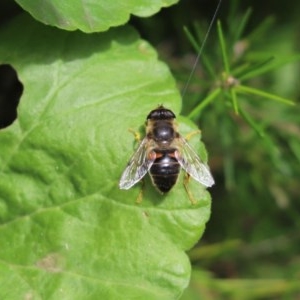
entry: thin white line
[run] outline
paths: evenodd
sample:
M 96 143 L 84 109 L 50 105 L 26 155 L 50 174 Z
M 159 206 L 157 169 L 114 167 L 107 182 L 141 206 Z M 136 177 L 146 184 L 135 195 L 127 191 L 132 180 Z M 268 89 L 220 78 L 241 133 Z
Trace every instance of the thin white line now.
M 202 53 L 207 40 L 211 30 L 214 23 L 220 7 L 222 0 L 219 0 L 213 16 L 209 25 L 208 29 L 206 33 L 202 44 L 197 55 L 196 59 L 190 74 L 188 79 L 182 92 L 182 99 L 183 99 L 193 75 L 194 75 L 195 71 L 199 61 L 200 57 Z

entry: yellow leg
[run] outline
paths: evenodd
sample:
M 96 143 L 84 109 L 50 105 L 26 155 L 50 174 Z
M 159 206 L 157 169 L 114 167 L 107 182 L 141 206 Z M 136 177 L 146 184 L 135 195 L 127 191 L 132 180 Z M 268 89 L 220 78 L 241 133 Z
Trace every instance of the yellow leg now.
M 141 141 L 141 138 L 140 133 L 130 128 L 129 130 L 128 128 L 129 132 L 131 132 L 134 136 L 136 141 L 139 142 Z
M 186 136 L 185 138 L 187 141 L 191 139 L 194 135 L 201 134 L 201 130 L 198 129 L 198 130 L 193 131 Z
M 144 183 L 144 179 L 142 179 L 141 182 L 142 187 L 141 188 L 139 192 L 138 196 L 136 200 L 136 204 L 140 204 L 142 201 L 143 197 L 143 193 L 145 184 Z
M 194 198 L 188 187 L 188 183 L 190 178 L 190 175 L 186 173 L 183 183 L 185 189 L 187 193 L 192 205 L 195 205 L 197 202 Z

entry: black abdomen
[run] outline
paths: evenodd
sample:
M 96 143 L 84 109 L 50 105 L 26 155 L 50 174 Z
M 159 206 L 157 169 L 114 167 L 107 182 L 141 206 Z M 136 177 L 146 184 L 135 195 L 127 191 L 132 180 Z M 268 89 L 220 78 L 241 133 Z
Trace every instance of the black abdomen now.
M 157 157 L 151 167 L 149 172 L 151 176 L 153 183 L 157 188 L 157 189 L 163 193 L 167 192 L 173 187 L 177 180 L 180 170 L 180 166 L 177 160 L 174 156 L 174 149 L 169 150 L 162 150 L 156 151 Z

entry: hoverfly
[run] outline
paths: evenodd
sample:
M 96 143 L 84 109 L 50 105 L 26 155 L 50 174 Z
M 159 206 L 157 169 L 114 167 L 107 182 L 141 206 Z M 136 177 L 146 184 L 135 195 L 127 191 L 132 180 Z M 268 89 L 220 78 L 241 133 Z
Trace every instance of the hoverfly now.
M 151 111 L 147 117 L 146 122 L 146 135 L 133 155 L 123 173 L 119 183 L 120 189 L 128 189 L 141 180 L 148 171 L 153 184 L 160 193 L 167 193 L 173 187 L 177 180 L 180 172 L 180 168 L 184 169 L 187 174 L 206 187 L 210 187 L 214 184 L 214 180 L 210 172 L 208 165 L 203 162 L 183 137 L 178 133 L 175 121 L 176 116 L 171 110 L 167 109 L 161 105 L 157 108 Z

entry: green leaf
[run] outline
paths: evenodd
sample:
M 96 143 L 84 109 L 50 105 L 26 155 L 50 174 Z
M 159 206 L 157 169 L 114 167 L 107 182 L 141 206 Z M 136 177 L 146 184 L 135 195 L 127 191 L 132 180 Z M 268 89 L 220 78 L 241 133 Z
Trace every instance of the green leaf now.
M 138 130 L 143 124 L 148 113 L 159 104 L 163 104 L 178 114 L 182 103 L 174 80 L 166 66 L 157 60 L 157 53 L 129 27 L 111 30 L 105 33 L 88 35 L 77 32 L 68 32 L 42 25 L 25 16 L 21 16 L 0 30 L 0 60 L 13 66 L 25 88 L 18 109 L 18 118 L 11 126 L 0 132 L 0 265 L 0 299 L 135 299 L 177 299 L 188 284 L 190 273 L 190 263 L 184 251 L 192 247 L 202 234 L 210 212 L 210 197 L 202 186 L 191 180 L 189 186 L 197 202 L 196 206 L 191 204 L 182 184 L 182 178 L 169 194 L 162 196 L 154 189 L 147 176 L 142 203 L 138 206 L 135 202 L 141 189 L 139 184 L 127 191 L 119 190 L 118 181 L 136 145 L 129 128 Z M 179 117 L 181 133 L 185 134 L 195 129 L 195 125 Z M 202 158 L 207 158 L 204 147 L 195 136 L 190 142 L 198 147 Z
M 111 27 L 112 27 L 124 24 L 129 20 L 131 14 L 142 17 L 147 17 L 152 15 L 159 11 L 161 8 L 170 6 L 179 1 L 177 0 L 129 0 L 125 1 L 121 0 L 108 1 L 104 0 L 89 0 L 91 1 L 67 0 L 63 1 L 57 0 L 16 0 L 23 9 L 27 11 L 36 19 L 44 23 L 45 24 L 55 26 L 67 30 L 74 30 L 78 29 L 84 32 L 92 32 L 105 31 Z

